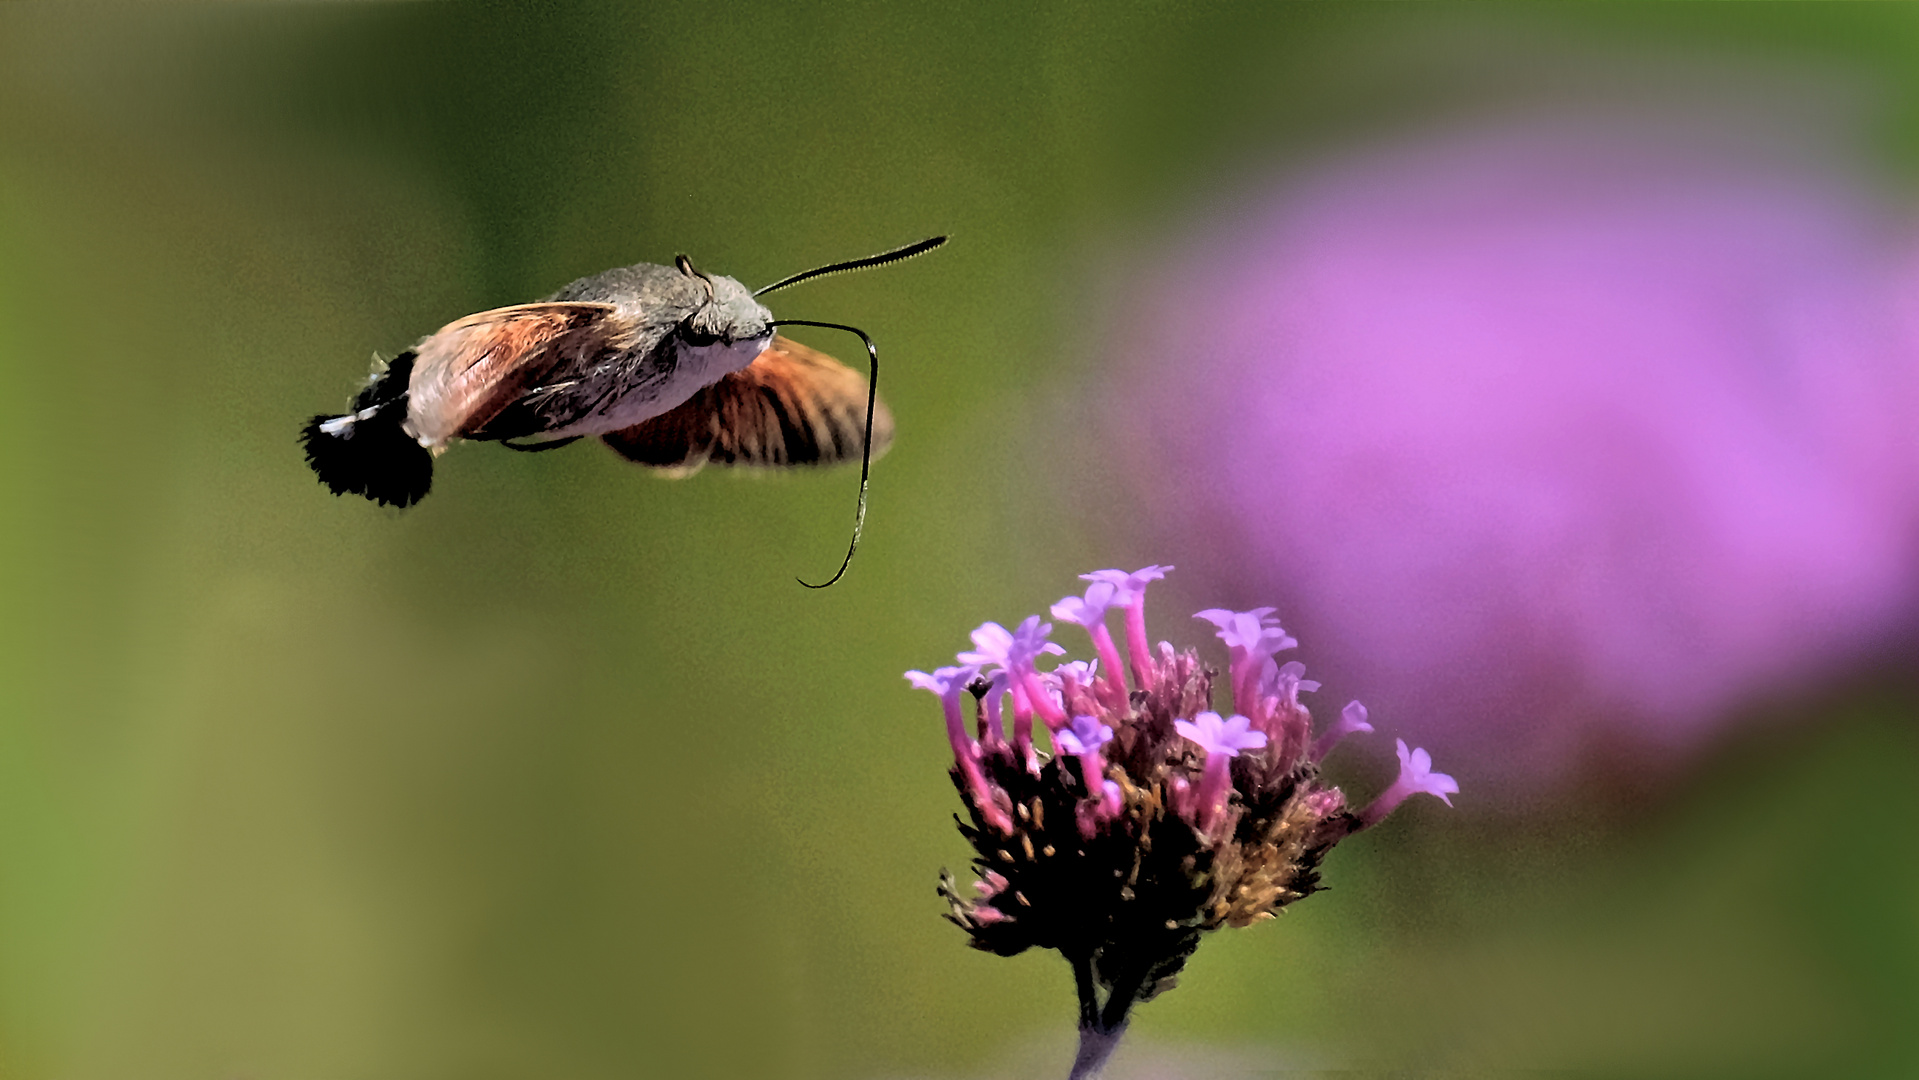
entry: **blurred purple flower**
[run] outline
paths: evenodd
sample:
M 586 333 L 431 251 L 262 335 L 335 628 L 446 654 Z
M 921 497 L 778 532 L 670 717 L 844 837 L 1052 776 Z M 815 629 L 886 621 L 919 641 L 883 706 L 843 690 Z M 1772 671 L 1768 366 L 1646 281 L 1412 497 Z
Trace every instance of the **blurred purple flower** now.
M 1830 678 L 1911 626 L 1919 590 L 1919 290 L 1907 232 L 1844 178 L 1789 161 L 1598 126 L 1450 135 L 1348 161 L 1283 184 L 1230 215 L 1158 271 L 1114 331 L 1133 476 L 1149 476 L 1161 546 L 1206 545 L 1184 556 L 1208 591 L 1284 597 L 1290 622 L 1322 644 L 1334 679 L 1367 686 L 1373 703 L 1471 746 L 1478 769 L 1550 777 L 1596 739 L 1670 750 L 1696 740 L 1741 704 Z

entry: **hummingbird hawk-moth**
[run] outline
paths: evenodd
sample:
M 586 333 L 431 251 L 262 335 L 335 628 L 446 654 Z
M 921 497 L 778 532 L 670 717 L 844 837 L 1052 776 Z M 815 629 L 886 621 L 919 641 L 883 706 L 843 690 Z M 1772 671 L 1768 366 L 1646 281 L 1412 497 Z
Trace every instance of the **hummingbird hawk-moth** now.
M 703 273 L 681 254 L 672 266 L 639 263 L 577 280 L 542 301 L 479 312 L 452 322 L 388 362 L 368 380 L 342 415 L 313 417 L 300 435 L 310 467 L 335 494 L 355 493 L 383 505 L 410 507 L 430 491 L 434 458 L 456 440 L 493 441 L 520 451 L 547 450 L 595 435 L 623 457 L 670 475 L 688 475 L 706 464 L 764 467 L 819 465 L 862 459 L 861 490 L 849 560 L 863 521 L 868 466 L 892 439 L 892 418 L 877 397 L 877 350 L 865 332 L 840 324 L 776 319 L 756 298 L 800 281 L 905 259 L 942 245 L 946 237 L 935 237 L 894 251 L 806 271 L 751 292 L 733 278 Z M 870 381 L 831 357 L 775 333 L 780 325 L 810 325 L 858 334 L 870 354 Z

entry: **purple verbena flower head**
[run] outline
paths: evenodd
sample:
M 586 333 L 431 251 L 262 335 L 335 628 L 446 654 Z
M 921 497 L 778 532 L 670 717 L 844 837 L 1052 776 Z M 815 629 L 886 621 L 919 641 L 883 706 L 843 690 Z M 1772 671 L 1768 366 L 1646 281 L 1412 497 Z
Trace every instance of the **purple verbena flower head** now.
M 1113 662 L 1068 661 L 1042 676 L 1030 664 L 1045 649 L 1047 628 L 1033 617 L 1011 632 L 990 622 L 973 633 L 976 650 L 961 656 L 970 663 L 997 665 L 992 677 L 1015 695 L 1016 738 L 957 749 L 952 776 L 971 818 L 960 829 L 974 847 L 981 888 L 967 893 L 948 875 L 940 886 L 954 920 L 979 948 L 1008 956 L 1034 946 L 1059 950 L 1075 965 L 1082 994 L 1107 993 L 1105 1004 L 1082 1002 L 1110 1033 L 1134 1003 L 1164 988 L 1204 933 L 1223 926 L 1246 926 L 1317 890 L 1321 861 L 1339 840 L 1381 819 L 1411 794 L 1457 791 L 1450 778 L 1432 771 L 1425 751 L 1402 751 L 1402 778 L 1360 815 L 1321 777 L 1316 749 L 1347 734 L 1371 730 L 1357 702 L 1314 744 L 1299 692 L 1317 689 L 1297 662 L 1278 666 L 1271 653 L 1294 644 L 1264 608 L 1248 612 L 1212 612 L 1249 675 L 1238 690 L 1250 707 L 1227 717 L 1211 709 L 1215 676 L 1194 651 L 1162 643 L 1159 653 L 1133 665 L 1134 685 L 1127 688 Z M 1126 594 L 1129 622 L 1141 611 L 1144 585 L 1168 568 L 1150 567 L 1136 573 L 1097 572 L 1086 597 L 1063 599 L 1053 612 L 1062 621 L 1102 614 Z M 1053 755 L 1045 757 L 1017 733 L 1022 696 L 1066 711 L 1052 727 Z M 991 688 L 979 703 L 983 725 L 1001 690 Z M 1087 685 L 1116 686 L 1122 693 L 1088 693 Z M 968 774 L 968 761 L 976 761 L 981 781 Z M 939 684 L 951 691 L 958 672 Z

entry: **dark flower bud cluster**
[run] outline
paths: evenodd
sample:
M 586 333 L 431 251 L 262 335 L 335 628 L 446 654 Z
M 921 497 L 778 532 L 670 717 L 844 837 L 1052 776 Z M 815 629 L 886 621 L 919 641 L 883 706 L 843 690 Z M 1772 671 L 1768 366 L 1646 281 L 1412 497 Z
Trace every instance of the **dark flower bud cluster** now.
M 952 775 L 970 817 L 959 828 L 978 854 L 970 894 L 945 874 L 939 890 L 974 947 L 1005 956 L 1036 947 L 1058 950 L 1072 965 L 1079 995 L 1081 1048 L 1072 1076 L 1094 1076 L 1116 1044 L 1133 1006 L 1169 988 L 1206 931 L 1260 921 L 1318 888 L 1320 862 L 1338 841 L 1383 819 L 1405 799 L 1424 792 L 1445 800 L 1459 789 L 1451 777 L 1432 771 L 1429 754 L 1399 741 L 1400 776 L 1364 809 L 1352 810 L 1340 790 L 1321 781 L 1320 762 L 1346 734 L 1373 731 L 1357 700 L 1317 736 L 1299 694 L 1318 690 L 1298 662 L 1278 663 L 1275 655 L 1298 644 L 1273 619 L 1273 609 L 1200 611 L 1230 651 L 1226 679 L 1235 712 L 1224 717 L 1213 709 L 1216 672 L 1165 642 L 1149 649 L 1142 610 L 1146 586 L 1173 568 L 1152 566 L 1130 574 L 1111 570 L 1085 575 L 1086 593 L 1062 599 L 1050 612 L 1086 630 L 1097 658 L 1039 671 L 1039 659 L 1066 651 L 1049 640 L 1052 626 L 1031 616 L 1011 631 L 989 621 L 971 634 L 976 650 L 959 654 L 957 665 L 906 677 L 940 696 L 955 757 Z M 1108 630 L 1107 615 L 1117 607 L 1124 615 L 1126 656 Z M 1046 727 L 1051 753 L 1035 745 L 1035 717 Z

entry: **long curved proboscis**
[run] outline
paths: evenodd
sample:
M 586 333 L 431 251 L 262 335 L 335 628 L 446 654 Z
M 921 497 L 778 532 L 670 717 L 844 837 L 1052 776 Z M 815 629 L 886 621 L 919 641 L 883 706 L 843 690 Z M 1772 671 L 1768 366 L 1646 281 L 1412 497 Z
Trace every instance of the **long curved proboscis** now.
M 877 396 L 878 357 L 876 345 L 864 331 L 850 325 L 794 319 L 775 320 L 771 325 L 800 325 L 841 330 L 859 336 L 869 353 L 870 367 L 865 424 L 862 449 L 862 465 L 855 520 L 851 540 L 842 564 L 831 578 L 821 584 L 812 584 L 799 577 L 798 582 L 809 589 L 823 589 L 837 583 L 844 575 L 856 550 L 861 537 L 866 510 L 872 448 L 872 434 Z M 922 242 L 921 250 L 931 250 L 925 244 L 936 246 L 945 239 L 938 237 L 936 242 Z M 893 253 L 898 257 L 909 257 Z
M 757 290 L 753 295 L 759 297 L 801 282 L 835 274 L 889 264 L 911 258 L 937 248 L 947 241 L 947 236 L 935 236 L 907 246 L 864 258 L 832 264 L 793 275 Z M 827 326 L 832 324 L 816 324 L 807 325 Z

